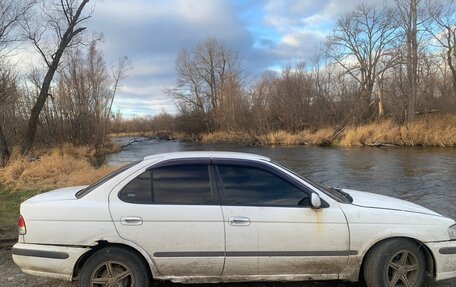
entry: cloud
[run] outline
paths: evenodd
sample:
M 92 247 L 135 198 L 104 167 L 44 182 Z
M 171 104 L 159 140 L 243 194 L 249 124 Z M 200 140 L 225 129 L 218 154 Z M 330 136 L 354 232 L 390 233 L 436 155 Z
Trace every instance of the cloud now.
M 128 78 L 124 81 L 125 91 L 119 93 L 117 103 L 121 111 L 128 110 L 130 117 L 135 114 L 131 101 L 129 108 L 122 109 L 123 99 L 130 98 L 140 99 L 151 103 L 158 99 L 164 99 L 166 96 L 163 91 L 165 87 L 172 86 L 175 82 L 175 59 L 179 50 L 183 48 L 191 49 L 199 42 L 214 36 L 239 52 L 249 73 L 257 73 L 267 67 L 268 52 L 256 51 L 251 33 L 238 16 L 235 5 L 229 1 L 199 0 L 153 1 L 134 1 L 106 0 L 96 4 L 95 11 L 90 23 L 90 29 L 104 33 L 104 41 L 103 48 L 108 61 L 115 63 L 117 57 L 128 56 L 132 65 Z M 151 114 L 157 110 L 151 108 Z
M 319 47 L 333 27 L 338 17 L 358 5 L 362 0 L 341 1 L 337 0 L 286 0 L 282 1 L 270 0 L 266 1 L 260 0 L 140 0 L 129 1 L 121 0 L 106 0 L 95 2 L 95 9 L 89 24 L 90 29 L 105 34 L 103 47 L 108 63 L 116 63 L 119 57 L 128 56 L 132 65 L 128 78 L 124 80 L 114 104 L 126 115 L 130 116 L 159 113 L 163 108 L 172 113 L 176 111 L 173 100 L 164 93 L 164 89 L 175 84 L 175 57 L 181 48 L 191 49 L 199 42 L 214 36 L 224 42 L 226 46 L 238 51 L 242 59 L 246 76 L 254 76 L 271 67 L 279 67 L 301 60 L 309 60 L 320 52 Z

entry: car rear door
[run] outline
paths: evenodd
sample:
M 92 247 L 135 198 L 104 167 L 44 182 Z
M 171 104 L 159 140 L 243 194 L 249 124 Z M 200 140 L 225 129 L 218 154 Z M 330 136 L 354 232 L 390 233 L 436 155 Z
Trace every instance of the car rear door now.
M 224 262 L 224 231 L 223 218 L 217 190 L 212 185 L 210 173 L 210 159 L 197 159 L 182 161 L 173 161 L 159 164 L 146 171 L 141 171 L 129 178 L 110 193 L 110 210 L 119 235 L 123 238 L 140 246 L 150 254 L 161 276 L 221 276 Z
M 267 164 L 263 164 L 241 161 L 229 161 L 222 159 L 214 159 L 219 180 L 219 185 L 222 191 L 221 197 L 226 233 L 226 259 L 223 275 L 228 276 L 251 275 L 296 275 L 329 274 L 328 279 L 337 279 L 337 274 L 342 271 L 348 261 L 349 249 L 349 232 L 347 223 L 344 215 L 338 206 L 329 206 L 318 211 L 310 208 L 309 198 L 310 192 L 295 182 L 291 181 Z

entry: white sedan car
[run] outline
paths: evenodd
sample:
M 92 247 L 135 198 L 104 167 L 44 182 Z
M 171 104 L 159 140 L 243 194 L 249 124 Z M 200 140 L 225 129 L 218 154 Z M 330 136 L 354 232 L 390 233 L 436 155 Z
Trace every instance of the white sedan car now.
M 26 273 L 69 280 L 80 280 L 81 286 L 149 286 L 153 279 L 187 283 L 250 281 L 329 280 L 365 281 L 368 286 L 422 286 L 427 277 L 439 280 L 456 277 L 456 228 L 455 221 L 416 204 L 384 196 L 357 191 L 323 187 L 302 177 L 262 156 L 250 154 L 223 152 L 183 152 L 149 156 L 139 162 L 126 166 L 88 187 L 65 188 L 38 195 L 21 204 L 19 222 L 19 239 L 12 249 L 14 262 Z

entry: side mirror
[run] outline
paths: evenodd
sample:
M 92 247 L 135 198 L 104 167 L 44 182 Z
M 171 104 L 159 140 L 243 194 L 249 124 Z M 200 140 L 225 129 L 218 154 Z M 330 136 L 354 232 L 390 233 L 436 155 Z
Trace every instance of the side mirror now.
M 321 200 L 318 194 L 316 193 L 312 193 L 311 196 L 311 207 L 314 209 L 320 209 L 321 207 Z

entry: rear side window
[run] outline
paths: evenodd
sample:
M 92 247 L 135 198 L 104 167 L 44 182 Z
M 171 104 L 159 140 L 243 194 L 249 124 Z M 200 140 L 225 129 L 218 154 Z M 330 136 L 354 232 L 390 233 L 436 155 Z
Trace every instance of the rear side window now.
M 153 203 L 152 191 L 151 171 L 146 171 L 131 181 L 123 188 L 119 194 L 119 198 L 123 201 L 131 203 L 142 203 L 146 204 L 149 203 Z
M 229 205 L 264 206 L 279 206 L 288 207 L 309 206 L 309 198 L 307 194 L 291 183 L 283 179 L 277 175 L 268 171 L 256 167 L 237 165 L 218 165 L 217 168 L 223 188 L 224 196 L 224 204 Z
M 162 204 L 186 204 L 190 205 L 207 204 L 218 204 L 218 196 L 212 191 L 209 174 L 209 168 L 207 164 L 185 164 L 181 165 L 174 165 L 161 167 L 153 169 L 142 174 L 126 185 L 119 194 L 119 198 L 124 201 L 129 203 Z

